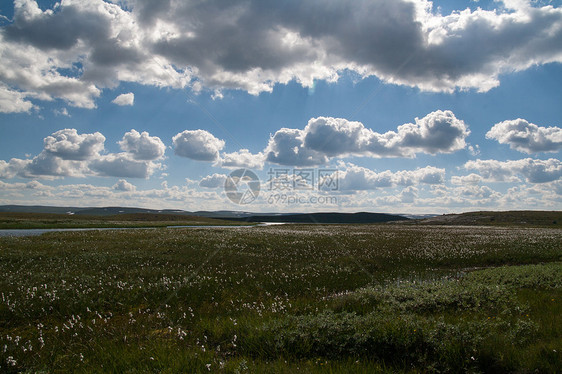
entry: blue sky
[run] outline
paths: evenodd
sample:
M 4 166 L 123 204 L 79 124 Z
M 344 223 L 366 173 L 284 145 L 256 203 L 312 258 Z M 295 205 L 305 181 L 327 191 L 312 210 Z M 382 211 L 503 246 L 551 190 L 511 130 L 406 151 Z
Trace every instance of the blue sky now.
M 562 115 L 562 11 L 559 1 L 436 1 L 414 0 L 274 2 L 262 1 L 153 2 L 143 0 L 111 2 L 70 0 L 60 2 L 21 0 L 0 5 L 0 99 L 0 204 L 87 206 L 118 205 L 191 210 L 302 211 L 373 211 L 403 213 L 439 213 L 481 210 L 533 209 L 556 210 L 562 209 Z M 259 196 L 244 205 L 231 201 L 223 190 L 230 173 L 239 168 L 252 169 L 262 181 Z M 338 185 L 322 189 L 327 170 Z M 243 192 L 248 188 L 244 181 L 234 180 Z

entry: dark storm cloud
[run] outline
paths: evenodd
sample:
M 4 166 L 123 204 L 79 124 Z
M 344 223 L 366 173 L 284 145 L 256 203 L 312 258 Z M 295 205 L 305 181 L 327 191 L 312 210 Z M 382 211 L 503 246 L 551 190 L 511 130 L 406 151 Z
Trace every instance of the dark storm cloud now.
M 466 10 L 443 15 L 435 13 L 430 2 L 423 0 L 370 0 L 340 1 L 332 0 L 284 1 L 250 0 L 164 1 L 132 0 L 112 4 L 98 0 L 66 0 L 54 9 L 42 11 L 33 0 L 16 0 L 14 21 L 0 30 L 0 38 L 4 45 L 0 50 L 0 62 L 8 69 L 0 75 L 8 96 L 22 95 L 47 99 L 63 98 L 72 105 L 93 108 L 95 98 L 104 87 L 113 87 L 123 80 L 165 87 L 191 87 L 195 90 L 241 89 L 253 94 L 271 90 L 275 84 L 293 80 L 310 87 L 316 79 L 336 81 L 340 72 L 347 69 L 363 76 L 376 76 L 387 82 L 417 87 L 423 90 L 452 92 L 457 89 L 473 89 L 486 91 L 498 85 L 500 75 L 542 64 L 562 61 L 562 9 L 550 6 L 534 7 L 523 1 L 505 1 L 494 10 Z M 79 63 L 82 69 L 72 75 L 63 74 L 59 70 Z M 22 111 L 31 106 L 3 107 L 0 111 Z

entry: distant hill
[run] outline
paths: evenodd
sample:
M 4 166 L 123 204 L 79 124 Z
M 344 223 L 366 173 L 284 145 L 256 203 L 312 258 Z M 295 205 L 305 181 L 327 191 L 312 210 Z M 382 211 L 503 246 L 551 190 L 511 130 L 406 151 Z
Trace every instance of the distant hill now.
M 258 213 L 254 213 L 242 211 L 235 211 L 222 210 L 218 211 L 196 211 L 191 214 L 202 217 L 217 218 L 226 218 L 230 217 L 233 218 L 250 217 L 248 216 L 258 215 Z
M 557 227 L 562 227 L 562 212 L 558 211 L 504 211 L 500 212 L 496 211 L 479 211 L 477 212 L 470 212 L 458 214 L 447 214 L 414 221 L 411 223 L 431 225 L 468 225 L 499 226 L 524 226 Z
M 247 222 L 276 222 L 299 223 L 374 223 L 407 220 L 409 218 L 399 215 L 362 212 L 356 213 L 255 213 L 240 211 L 201 211 L 191 212 L 180 210 L 173 210 L 169 209 L 161 210 L 127 207 L 67 207 L 37 206 L 5 205 L 0 207 L 0 212 L 9 213 L 30 213 L 53 214 L 64 214 L 78 216 L 114 216 L 116 220 L 118 215 L 123 220 L 127 214 L 129 219 L 138 214 L 137 220 L 147 220 L 147 217 L 152 216 L 154 220 L 182 220 L 182 216 L 200 217 Z
M 157 214 L 167 214 L 194 215 L 193 213 L 181 210 L 173 210 L 169 209 L 163 210 L 146 209 L 142 208 L 120 207 L 67 207 L 45 206 L 35 206 L 13 205 L 4 205 L 0 207 L 0 212 L 29 213 L 67 214 L 88 215 L 102 216 L 122 214 L 148 213 Z
M 35 206 L 13 205 L 2 205 L 0 208 L 0 212 L 28 213 L 40 213 L 61 214 L 65 214 L 74 208 L 65 207 L 43 206 Z
M 225 210 L 217 211 L 200 211 L 192 212 L 181 210 L 167 209 L 159 210 L 143 208 L 129 207 L 68 207 L 48 206 L 34 205 L 36 206 L 14 205 L 1 205 L 0 212 L 29 213 L 69 214 L 83 215 L 106 216 L 122 214 L 135 214 L 139 213 L 158 214 L 163 214 L 186 215 L 213 218 L 236 217 L 246 217 L 254 215 L 259 215 L 259 213 L 255 213 L 240 211 L 229 211 Z
M 145 214 L 186 215 L 194 215 L 190 212 L 179 210 L 158 210 L 139 208 L 117 207 L 104 207 L 100 208 L 84 208 L 76 210 L 75 214 L 82 215 L 98 215 L 102 216 L 109 215 L 136 214 L 142 213 Z
M 160 210 L 130 207 L 67 207 L 47 206 L 1 205 L 0 213 L 27 213 L 60 214 L 91 217 L 95 216 L 102 217 L 114 216 L 112 220 L 123 219 L 135 221 L 177 221 L 190 220 L 199 217 L 247 222 L 321 223 L 366 223 L 395 222 L 399 224 L 444 225 L 524 226 L 562 227 L 562 211 L 487 211 L 469 212 L 457 214 L 431 215 L 368 213 L 370 212 L 348 213 L 329 212 L 325 213 L 256 213 L 241 211 L 222 210 L 218 211 L 199 211 L 191 212 L 182 210 L 166 209 Z
M 150 213 L 124 213 L 113 215 L 64 214 L 56 213 L 12 212 L 0 212 L 0 230 L 5 229 L 38 229 L 61 228 L 117 228 L 134 227 L 138 228 L 147 227 L 192 226 L 223 226 L 240 225 L 241 223 L 213 218 L 180 214 Z
M 256 215 L 240 218 L 230 218 L 222 217 L 226 219 L 247 222 L 267 222 L 300 223 L 328 223 L 332 224 L 339 223 L 374 223 L 409 220 L 402 216 L 388 214 L 378 213 L 358 212 L 360 213 L 312 213 L 296 214 L 274 215 Z

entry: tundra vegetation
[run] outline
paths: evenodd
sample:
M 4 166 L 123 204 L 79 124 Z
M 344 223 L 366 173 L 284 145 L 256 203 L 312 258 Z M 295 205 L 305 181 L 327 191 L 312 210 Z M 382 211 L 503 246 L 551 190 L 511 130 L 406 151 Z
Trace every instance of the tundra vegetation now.
M 375 225 L 291 225 L 244 228 L 189 228 L 51 233 L 33 237 L 0 237 L 0 372 L 184 372 L 261 373 L 494 372 L 562 372 L 562 230 L 555 228 L 433 226 L 383 224 Z

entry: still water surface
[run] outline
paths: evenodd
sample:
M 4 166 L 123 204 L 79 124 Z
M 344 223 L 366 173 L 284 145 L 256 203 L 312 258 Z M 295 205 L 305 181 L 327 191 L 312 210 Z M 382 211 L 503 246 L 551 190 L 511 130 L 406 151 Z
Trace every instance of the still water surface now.
M 51 229 L 12 229 L 0 230 L 0 237 L 11 236 L 35 236 L 51 232 L 62 232 L 85 231 L 92 231 L 96 230 L 100 231 L 105 230 L 123 230 L 158 229 L 156 228 L 55 228 Z M 211 228 L 249 228 L 259 226 L 265 226 L 282 224 L 284 223 L 260 223 L 256 225 L 210 225 L 206 226 L 198 225 L 170 226 L 165 227 L 168 228 L 196 228 L 200 229 Z

